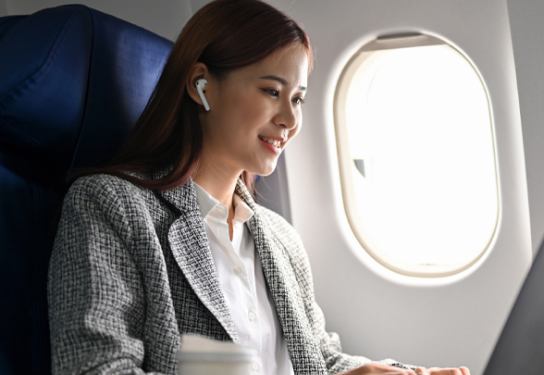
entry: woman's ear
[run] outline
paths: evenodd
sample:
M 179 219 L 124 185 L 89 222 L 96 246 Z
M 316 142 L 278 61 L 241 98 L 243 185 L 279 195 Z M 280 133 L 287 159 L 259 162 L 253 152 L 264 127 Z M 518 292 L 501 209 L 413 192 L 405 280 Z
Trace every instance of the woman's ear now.
M 192 99 L 198 104 L 204 106 L 204 102 L 201 97 L 198 91 L 197 84 L 198 81 L 204 79 L 208 82 L 205 88 L 209 88 L 210 76 L 208 70 L 205 64 L 197 61 L 190 70 L 186 84 L 186 88 L 187 92 Z M 207 90 L 201 85 L 202 96 Z M 206 97 L 203 98 L 206 99 Z

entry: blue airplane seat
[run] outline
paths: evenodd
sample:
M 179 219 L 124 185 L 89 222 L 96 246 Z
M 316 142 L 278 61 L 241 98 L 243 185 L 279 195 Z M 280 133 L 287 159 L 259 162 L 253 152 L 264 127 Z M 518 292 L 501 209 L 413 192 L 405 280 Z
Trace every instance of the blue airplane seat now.
M 147 102 L 172 46 L 170 41 L 129 23 L 81 5 L 69 5 L 43 10 L 28 16 L 12 16 L 0 18 L 0 329 L 0 373 L 5 375 L 20 374 L 50 374 L 50 355 L 46 292 L 47 267 L 55 232 L 54 225 L 65 189 L 64 179 L 73 168 L 100 165 L 113 153 L 131 129 Z

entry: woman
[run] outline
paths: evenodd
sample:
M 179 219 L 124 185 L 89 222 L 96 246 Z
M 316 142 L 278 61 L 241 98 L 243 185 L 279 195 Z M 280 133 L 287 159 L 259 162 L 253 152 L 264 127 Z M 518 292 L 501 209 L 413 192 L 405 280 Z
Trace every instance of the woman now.
M 324 318 L 314 299 L 309 264 L 298 235 L 281 217 L 256 204 L 252 198 L 253 174 L 268 175 L 274 170 L 278 156 L 300 129 L 302 121 L 301 108 L 313 57 L 308 37 L 293 20 L 259 0 L 218 0 L 202 8 L 186 25 L 174 47 L 155 90 L 134 131 L 107 168 L 83 172 L 67 194 L 51 261 L 48 287 L 53 365 L 53 373 L 175 373 L 181 333 L 196 333 L 219 340 L 231 340 L 257 349 L 261 360 L 252 367 L 255 374 L 329 374 L 347 371 L 351 374 L 469 374 L 467 369 L 447 370 L 414 369 L 390 360 L 372 364 L 369 359 L 342 354 L 337 335 L 324 332 Z

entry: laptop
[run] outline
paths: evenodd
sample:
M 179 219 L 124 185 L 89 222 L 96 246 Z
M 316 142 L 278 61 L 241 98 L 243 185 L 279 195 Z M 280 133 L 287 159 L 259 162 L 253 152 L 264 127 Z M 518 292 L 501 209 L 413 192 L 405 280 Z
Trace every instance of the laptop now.
M 492 354 L 483 375 L 544 375 L 544 242 L 543 242 L 523 285 Z

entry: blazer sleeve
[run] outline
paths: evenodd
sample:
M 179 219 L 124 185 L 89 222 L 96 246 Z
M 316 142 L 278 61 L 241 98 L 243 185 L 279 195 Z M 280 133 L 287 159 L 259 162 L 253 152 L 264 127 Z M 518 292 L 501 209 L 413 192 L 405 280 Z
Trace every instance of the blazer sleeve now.
M 318 340 L 329 374 L 335 374 L 353 369 L 364 365 L 371 362 L 378 362 L 387 365 L 407 369 L 415 369 L 416 366 L 404 364 L 392 359 L 386 359 L 378 361 L 374 361 L 362 356 L 354 356 L 343 353 L 341 346 L 339 335 L 333 332 L 327 332 L 325 328 L 325 318 L 321 309 L 318 305 L 315 299 L 312 274 L 308 257 L 299 235 L 289 223 L 288 223 L 280 216 L 267 209 L 260 207 L 262 211 L 268 218 L 277 238 L 288 252 L 291 259 L 291 264 L 298 279 L 298 283 L 303 294 L 304 302 L 309 321 L 311 322 L 313 330 L 312 334 Z
M 314 323 L 316 337 L 318 337 L 323 355 L 330 374 L 335 374 L 353 369 L 362 366 L 371 362 L 378 362 L 387 365 L 401 368 L 414 370 L 416 366 L 404 364 L 392 359 L 386 359 L 378 361 L 374 361 L 362 356 L 354 356 L 343 353 L 341 347 L 339 335 L 333 332 L 327 332 L 325 329 L 325 320 L 322 311 L 314 300 L 309 311 L 312 316 Z
M 146 356 L 142 339 L 145 319 L 145 303 L 143 295 L 143 284 L 135 263 L 128 250 L 134 238 L 129 218 L 133 215 L 126 199 L 119 192 L 119 184 L 108 183 L 113 178 L 98 178 L 91 176 L 78 179 L 71 187 L 64 201 L 61 219 L 50 262 L 48 280 L 48 294 L 53 374 L 145 374 L 141 367 Z

